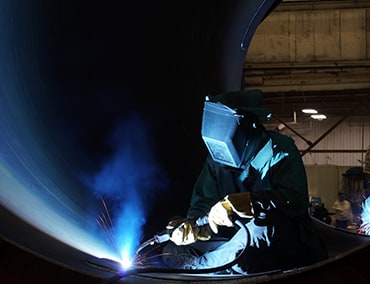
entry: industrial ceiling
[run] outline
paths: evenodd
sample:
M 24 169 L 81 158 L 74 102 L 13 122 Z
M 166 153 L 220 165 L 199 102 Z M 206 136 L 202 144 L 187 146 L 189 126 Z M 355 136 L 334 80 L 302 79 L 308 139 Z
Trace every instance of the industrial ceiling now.
M 301 108 L 314 108 L 328 117 L 357 116 L 370 116 L 370 1 L 282 1 L 266 19 L 259 26 L 253 38 L 247 54 L 243 72 L 244 88 L 249 89 L 258 88 L 264 91 L 264 105 L 270 108 L 274 117 L 284 120 L 290 120 L 302 115 Z

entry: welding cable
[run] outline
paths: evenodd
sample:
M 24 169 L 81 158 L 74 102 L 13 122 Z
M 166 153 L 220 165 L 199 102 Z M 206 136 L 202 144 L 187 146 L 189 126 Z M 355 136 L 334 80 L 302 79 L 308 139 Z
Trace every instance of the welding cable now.
M 161 268 L 157 267 L 149 268 L 135 268 L 125 271 L 119 271 L 117 274 L 110 278 L 103 284 L 113 284 L 118 282 L 122 278 L 132 275 L 144 273 L 170 273 L 193 274 L 204 274 L 218 272 L 230 268 L 238 263 L 240 257 L 244 252 L 249 243 L 250 237 L 249 232 L 243 223 L 239 220 L 235 220 L 234 223 L 236 225 L 242 230 L 244 230 L 247 236 L 245 245 L 243 249 L 239 252 L 235 259 L 230 262 L 223 265 L 212 268 L 198 269 L 189 269 L 167 268 Z

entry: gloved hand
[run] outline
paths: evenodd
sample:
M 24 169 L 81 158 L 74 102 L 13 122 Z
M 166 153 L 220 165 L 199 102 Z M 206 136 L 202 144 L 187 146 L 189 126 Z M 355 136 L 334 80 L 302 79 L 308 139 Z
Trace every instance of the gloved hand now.
M 274 227 L 269 228 L 266 226 L 257 226 L 254 221 L 254 219 L 252 219 L 246 224 L 246 228 L 248 229 L 250 237 L 249 245 L 253 247 L 257 247 L 258 248 L 262 245 L 261 241 L 264 241 L 268 247 L 271 245 L 271 238 L 273 237 L 274 233 Z
M 249 192 L 244 192 L 242 193 L 236 193 L 228 195 L 222 200 L 215 204 L 211 209 L 208 215 L 208 219 L 211 230 L 215 233 L 218 233 L 218 225 L 226 226 L 231 228 L 233 225 L 231 215 L 234 213 L 243 218 L 253 218 L 253 211 L 250 194 Z
M 199 240 L 203 241 L 211 239 L 211 233 L 208 225 L 198 226 L 195 225 L 195 221 L 191 219 L 184 218 L 180 219 L 171 220 L 165 228 L 169 230 L 173 230 L 169 239 L 177 245 L 186 245 L 191 244 Z

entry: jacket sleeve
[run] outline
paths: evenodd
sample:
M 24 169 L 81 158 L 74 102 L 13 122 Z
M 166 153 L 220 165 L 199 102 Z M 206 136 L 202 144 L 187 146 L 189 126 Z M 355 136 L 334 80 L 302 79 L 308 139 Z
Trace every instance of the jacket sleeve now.
M 269 176 L 271 186 L 271 190 L 257 190 L 252 193 L 252 201 L 254 210 L 256 217 L 261 216 L 267 221 L 277 215 L 268 213 L 277 210 L 281 214 L 291 218 L 303 215 L 307 213 L 309 203 L 308 198 L 307 180 L 304 166 L 299 152 L 291 138 L 287 137 L 281 137 L 279 142 L 273 151 L 282 151 L 289 154 L 285 158 L 271 168 L 268 176 Z
M 187 214 L 188 218 L 198 217 L 206 215 L 214 204 L 224 197 L 219 190 L 219 185 L 216 179 L 216 176 L 214 171 L 212 157 L 208 156 L 199 176 L 198 177 L 194 186 L 189 208 Z

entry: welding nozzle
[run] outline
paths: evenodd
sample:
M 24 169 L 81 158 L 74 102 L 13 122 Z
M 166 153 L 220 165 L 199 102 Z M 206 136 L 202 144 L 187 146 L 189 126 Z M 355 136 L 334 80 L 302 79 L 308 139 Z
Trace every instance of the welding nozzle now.
M 150 245 L 159 244 L 168 241 L 170 238 L 170 232 L 167 230 L 165 230 L 155 235 L 151 238 L 141 244 L 138 248 L 136 252 L 136 255 L 138 255 L 141 250 Z
M 158 234 L 154 235 L 153 240 L 154 238 L 155 243 L 162 243 L 167 241 L 170 240 L 170 236 L 171 236 L 169 231 L 167 230 L 165 230 Z

